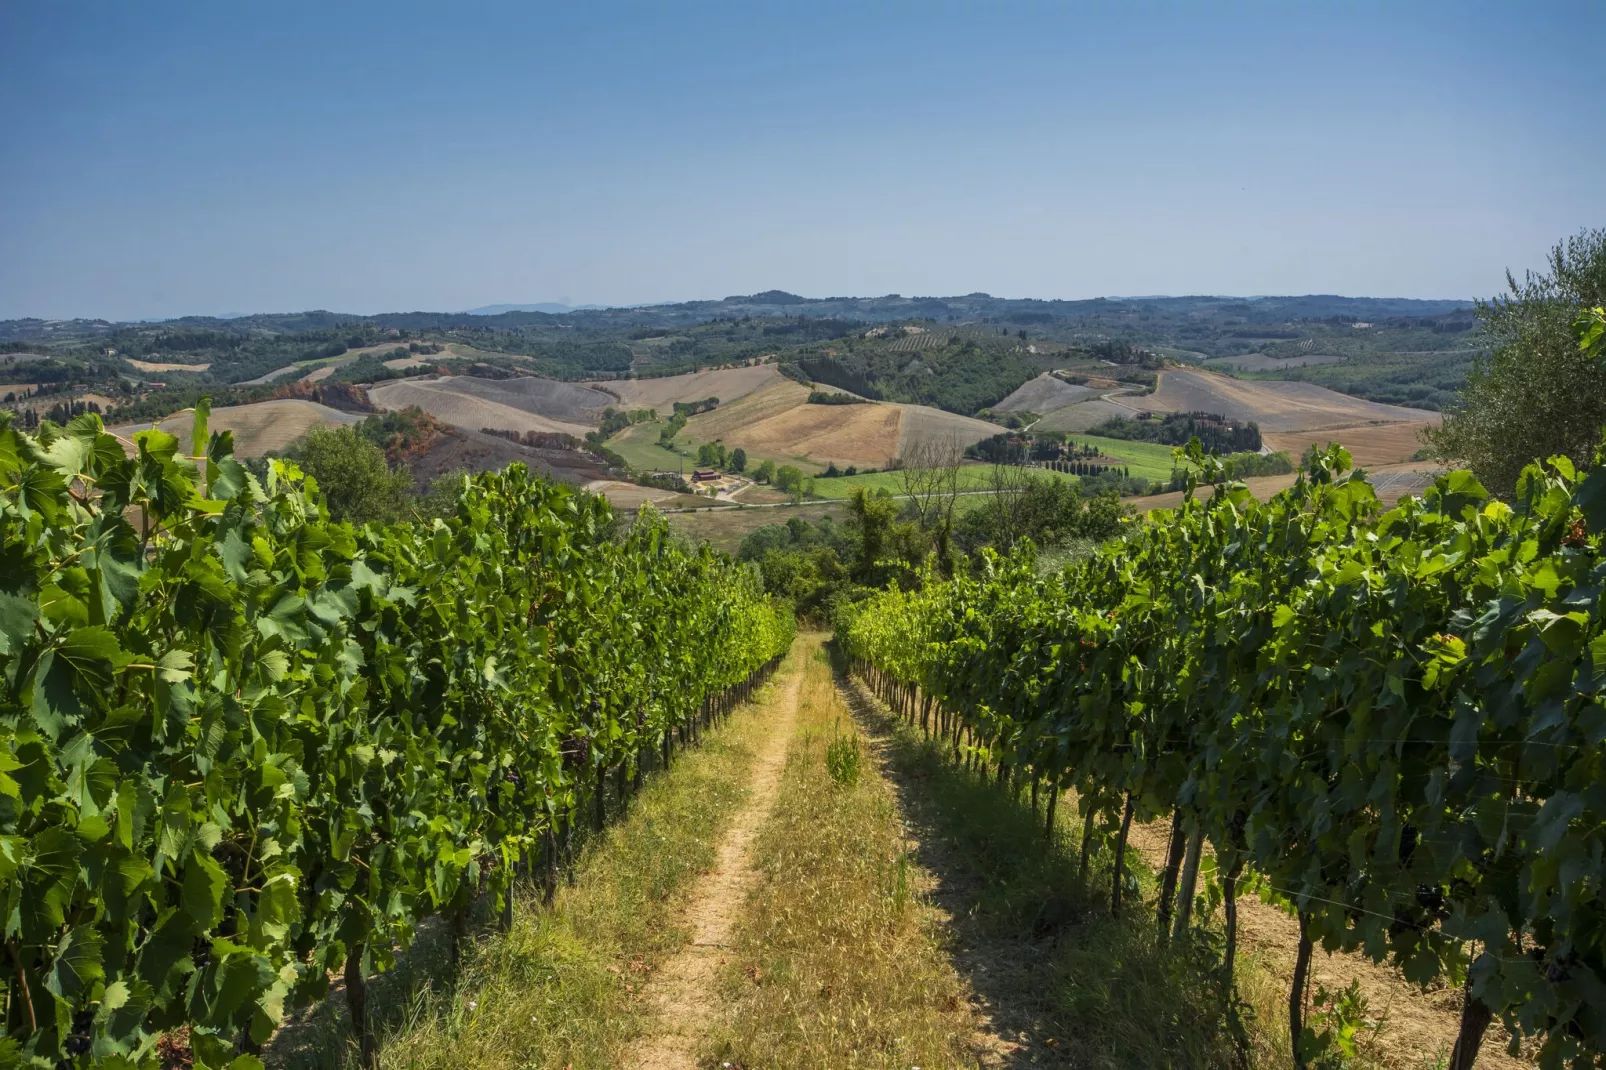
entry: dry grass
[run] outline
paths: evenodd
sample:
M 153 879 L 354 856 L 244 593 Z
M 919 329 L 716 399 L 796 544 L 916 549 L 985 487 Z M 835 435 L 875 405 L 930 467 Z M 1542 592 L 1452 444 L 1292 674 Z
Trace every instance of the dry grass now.
M 755 842 L 754 861 L 763 878 L 751 897 L 722 979 L 731 1017 L 717 1036 L 712 1062 L 752 1067 L 944 1067 L 977 1065 L 966 990 L 944 953 L 941 918 L 925 897 L 932 880 L 912 858 L 894 791 L 867 754 L 860 762 L 856 783 L 837 782 L 826 769 L 826 753 L 833 740 L 858 734 L 853 718 L 842 703 L 818 640 L 798 644 L 806 651 L 796 733 L 789 752 L 778 805 Z
M 192 364 L 165 362 L 146 361 L 130 358 L 125 358 L 127 363 L 143 371 L 156 372 L 171 371 L 204 372 L 210 368 L 210 362 Z
M 236 457 L 253 457 L 272 452 L 282 452 L 289 444 L 314 427 L 356 423 L 361 418 L 305 399 L 269 400 L 247 405 L 222 407 L 212 410 L 208 427 L 213 431 L 233 431 Z M 187 412 L 157 422 L 161 429 L 178 437 L 187 450 L 194 416 Z M 132 435 L 153 425 L 145 423 L 113 427 L 108 430 L 126 440 L 125 449 L 132 450 Z
M 712 370 L 672 376 L 623 380 L 612 380 L 581 384 L 605 391 L 619 397 L 627 408 L 654 408 L 667 417 L 670 413 L 674 402 L 693 402 L 716 396 L 725 405 L 771 385 L 785 381 L 773 364 Z
M 455 989 L 417 994 L 409 1020 L 385 1040 L 383 1066 L 411 1070 L 548 1067 L 575 1070 L 618 1066 L 623 1048 L 651 1022 L 651 1010 L 640 991 L 660 965 L 689 939 L 682 914 L 700 879 L 713 864 L 720 833 L 744 802 L 755 742 L 765 730 L 765 714 L 778 689 L 773 683 L 759 703 L 737 712 L 728 723 L 707 734 L 702 745 L 679 756 L 669 773 L 652 777 L 625 816 L 583 855 L 574 885 L 561 888 L 551 910 L 542 910 L 526 898 L 510 933 L 486 936 L 475 948 Z
M 1303 431 L 1354 426 L 1374 422 L 1422 424 L 1439 420 L 1436 413 L 1367 401 L 1305 382 L 1240 380 L 1202 370 L 1171 368 L 1161 371 L 1155 393 L 1129 399 L 1134 407 L 1156 411 L 1202 411 L 1222 414 L 1232 419 L 1257 422 L 1265 432 Z
M 1074 385 L 1050 373 L 1043 373 L 1020 387 L 1002 401 L 992 407 L 995 412 L 1029 411 L 1035 413 L 1044 414 L 1097 397 L 1101 392 L 1090 387 Z
M 928 443 L 943 446 L 956 442 L 963 447 L 1000 433 L 1004 429 L 989 422 L 921 405 L 902 405 L 903 415 L 897 455 L 902 456 L 917 445 Z

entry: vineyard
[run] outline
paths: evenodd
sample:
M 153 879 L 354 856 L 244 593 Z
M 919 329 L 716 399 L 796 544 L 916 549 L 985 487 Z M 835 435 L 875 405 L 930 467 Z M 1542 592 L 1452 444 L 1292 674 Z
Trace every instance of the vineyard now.
M 477 904 L 509 917 L 516 876 L 551 883 L 577 825 L 601 817 L 609 780 L 621 798 L 641 784 L 643 762 L 691 741 L 773 669 L 793 638 L 792 613 L 769 602 L 747 570 L 673 541 L 661 521 L 644 519 L 619 536 L 606 503 L 533 479 L 520 465 L 465 481 L 454 518 L 425 525 L 356 528 L 328 521 L 314 482 L 278 459 L 260 482 L 233 458 L 230 433 L 209 434 L 203 403 L 186 454 L 171 434 L 143 431 L 130 457 L 92 414 L 32 437 L 0 425 L 0 892 L 5 914 L 6 1020 L 0 1065 L 151 1067 L 172 1034 L 187 1035 L 194 1066 L 259 1066 L 253 1054 L 289 1011 L 324 997 L 340 975 L 365 1064 L 377 1059 L 363 1010 L 365 976 L 388 968 L 427 917 L 441 914 L 460 935 Z
M 1289 490 L 1262 504 L 1203 460 L 1210 497 L 1190 495 L 1167 524 L 1138 524 L 1090 558 L 1042 578 L 1025 561 L 990 558 L 975 576 L 933 577 L 917 592 L 884 591 L 839 625 L 839 638 L 882 698 L 966 763 L 1047 798 L 1047 823 L 1063 790 L 1075 789 L 1081 820 L 1081 873 L 1095 847 L 1113 846 L 1112 913 L 1137 886 L 1123 873 L 1132 821 L 1171 817 L 1171 838 L 1156 911 L 1162 940 L 1206 941 L 1226 1012 L 1235 1013 L 1236 893 L 1253 885 L 1297 914 L 1299 939 L 1288 1006 L 1292 1049 L 1299 1066 L 1330 1064 L 1344 1040 L 1305 1018 L 1307 972 L 1315 945 L 1395 963 L 1411 983 L 1464 986 L 1460 1033 L 1449 1066 L 1470 1068 L 1495 1017 L 1547 1067 L 1606 1063 L 1606 740 L 1606 626 L 1598 600 L 1605 572 L 1606 466 L 1581 475 L 1563 457 L 1526 470 L 1514 505 L 1492 499 L 1468 472 L 1455 472 L 1389 511 L 1334 446 Z M 1225 907 L 1224 933 L 1208 937 L 1190 923 L 1196 905 Z

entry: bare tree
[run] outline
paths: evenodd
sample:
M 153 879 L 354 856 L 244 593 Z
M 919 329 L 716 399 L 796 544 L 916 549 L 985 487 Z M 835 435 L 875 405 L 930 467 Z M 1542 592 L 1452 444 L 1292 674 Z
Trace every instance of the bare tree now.
M 921 438 L 912 443 L 899 459 L 901 466 L 898 470 L 903 491 L 921 529 L 931 533 L 941 567 L 946 571 L 950 568 L 951 540 L 958 491 L 959 471 L 963 456 L 963 445 L 955 435 L 944 438 Z
M 981 508 L 988 512 L 996 548 L 1002 553 L 1008 553 L 1027 530 L 1028 493 L 1036 477 L 1030 469 L 1022 465 L 995 462 L 988 475 L 987 485 L 990 492 Z

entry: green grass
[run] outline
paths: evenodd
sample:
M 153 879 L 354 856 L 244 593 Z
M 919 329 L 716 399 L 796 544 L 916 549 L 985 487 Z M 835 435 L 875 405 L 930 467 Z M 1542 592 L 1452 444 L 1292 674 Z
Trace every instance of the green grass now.
M 1172 446 L 1104 437 L 1086 434 L 1072 433 L 1069 437 L 1078 445 L 1092 445 L 1104 453 L 1120 460 L 1128 467 L 1132 476 L 1158 480 L 1169 479 L 1173 467 Z

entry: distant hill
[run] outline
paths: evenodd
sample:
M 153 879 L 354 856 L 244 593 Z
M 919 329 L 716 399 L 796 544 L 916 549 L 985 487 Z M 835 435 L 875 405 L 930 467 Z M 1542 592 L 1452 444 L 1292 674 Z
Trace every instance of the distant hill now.
M 462 312 L 392 312 L 366 316 L 320 310 L 289 313 L 258 313 L 234 317 L 190 316 L 136 326 L 214 328 L 236 331 L 297 332 L 359 324 L 414 330 L 469 328 L 510 329 L 547 323 L 560 316 L 568 323 L 593 329 L 689 326 L 717 319 L 752 317 L 803 317 L 879 323 L 924 320 L 940 323 L 999 323 L 1013 326 L 1099 324 L 1175 319 L 1221 326 L 1271 324 L 1302 320 L 1376 320 L 1470 316 L 1472 301 L 1324 295 L 1238 297 L 1198 296 L 1049 300 L 995 297 L 981 292 L 952 297 L 804 297 L 778 289 L 750 295 L 636 307 L 570 306 L 554 303 L 488 305 Z M 0 341 L 44 341 L 97 335 L 134 325 L 94 319 L 53 320 L 29 318 L 0 321 Z
M 552 314 L 561 314 L 581 310 L 597 309 L 604 306 L 594 305 L 571 306 L 558 303 L 537 303 L 533 304 L 491 304 L 467 310 L 462 314 L 469 315 L 493 316 L 511 312 L 538 312 Z

